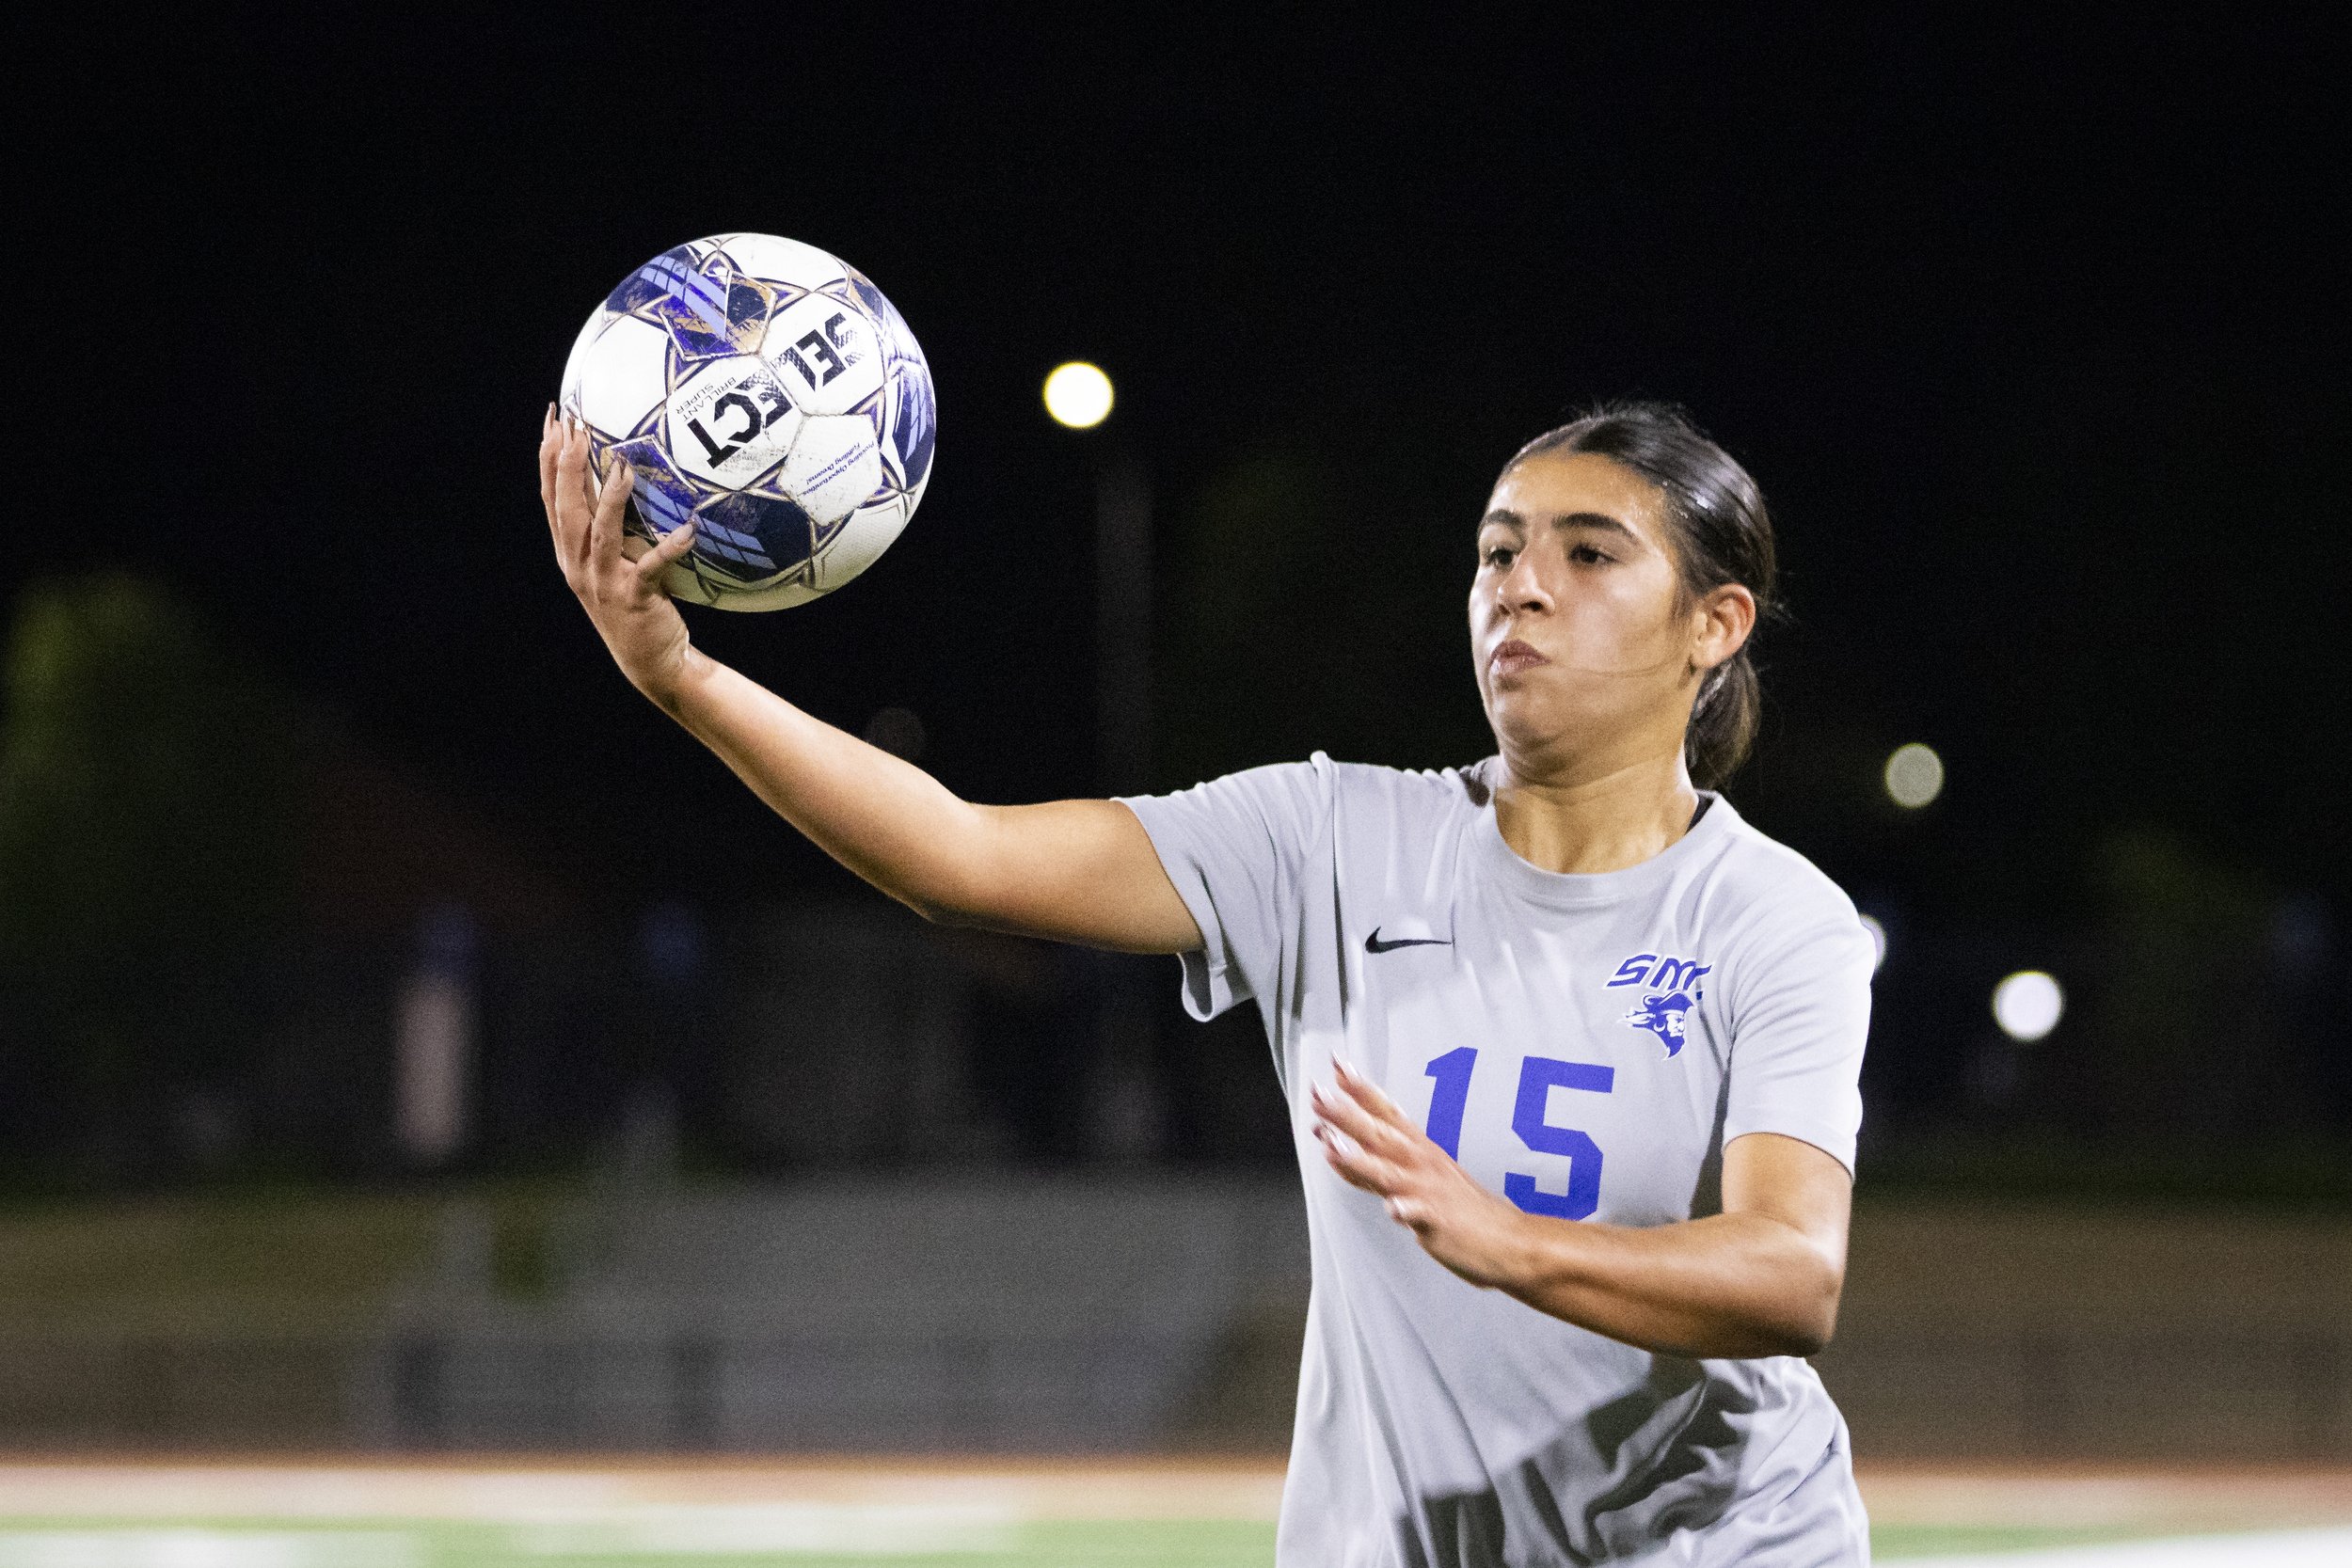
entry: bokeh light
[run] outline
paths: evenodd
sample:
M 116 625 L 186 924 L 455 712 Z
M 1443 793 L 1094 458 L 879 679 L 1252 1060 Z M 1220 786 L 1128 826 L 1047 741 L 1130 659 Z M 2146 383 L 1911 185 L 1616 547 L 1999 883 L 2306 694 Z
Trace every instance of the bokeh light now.
M 1939 796 L 1945 784 L 1945 767 L 1938 753 L 1926 744 L 1914 742 L 1899 747 L 1887 758 L 1883 778 L 1888 795 L 1899 806 L 1912 811 L 1926 806 Z
M 1057 367 L 1045 379 L 1042 397 L 1050 416 L 1063 425 L 1075 429 L 1094 428 L 1107 417 L 1114 404 L 1111 381 L 1100 368 L 1087 361 L 1071 361 Z
M 2006 976 L 1994 990 L 1992 1007 L 1996 1024 L 2012 1039 L 2027 1043 L 2042 1039 L 2055 1029 L 2064 1011 L 2063 990 L 2052 975 L 2041 971 L 2023 971 Z

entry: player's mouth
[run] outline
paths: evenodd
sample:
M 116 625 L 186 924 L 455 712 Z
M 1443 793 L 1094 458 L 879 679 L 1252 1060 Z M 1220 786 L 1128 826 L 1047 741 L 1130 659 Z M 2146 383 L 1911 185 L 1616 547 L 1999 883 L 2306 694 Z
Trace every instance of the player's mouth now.
M 1549 662 L 1548 658 L 1530 644 L 1520 640 L 1513 639 L 1501 643 L 1489 656 L 1488 666 L 1491 674 L 1498 677 L 1517 674 Z

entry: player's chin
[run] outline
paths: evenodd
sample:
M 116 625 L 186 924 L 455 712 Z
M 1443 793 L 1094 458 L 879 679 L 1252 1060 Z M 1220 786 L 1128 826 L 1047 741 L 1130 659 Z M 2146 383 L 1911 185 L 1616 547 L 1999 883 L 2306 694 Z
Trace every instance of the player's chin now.
M 1553 685 L 1530 678 L 1545 672 L 1533 671 L 1510 677 L 1511 685 L 1491 684 L 1487 692 L 1486 714 L 1498 740 L 1506 751 L 1527 752 L 1545 748 L 1576 724 L 1575 706 Z

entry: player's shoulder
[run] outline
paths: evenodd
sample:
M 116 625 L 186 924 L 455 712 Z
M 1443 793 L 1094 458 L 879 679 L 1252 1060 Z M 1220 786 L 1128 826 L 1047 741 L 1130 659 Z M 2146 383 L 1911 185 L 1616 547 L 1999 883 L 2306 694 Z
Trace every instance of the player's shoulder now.
M 1710 810 L 1725 813 L 1719 830 L 1719 848 L 1705 878 L 1709 921 L 1748 928 L 1766 939 L 1776 933 L 1792 938 L 1826 928 L 1862 929 L 1859 912 L 1847 892 L 1803 853 L 1761 832 L 1719 797 Z
M 1325 841 L 1346 845 L 1435 843 L 1459 819 L 1454 813 L 1476 810 L 1488 798 L 1476 769 L 1416 770 L 1337 761 L 1319 750 L 1305 759 L 1248 768 L 1164 797 L 1125 798 L 1149 828 L 1168 822 L 1222 823 L 1230 828 L 1263 832 L 1279 844 L 1300 846 Z
M 1334 761 L 1318 751 L 1309 764 L 1324 771 L 1334 801 L 1349 817 L 1359 820 L 1381 819 L 1399 826 L 1418 822 L 1435 825 L 1484 808 L 1491 799 L 1487 762 L 1441 769 L 1408 769 L 1381 765 Z

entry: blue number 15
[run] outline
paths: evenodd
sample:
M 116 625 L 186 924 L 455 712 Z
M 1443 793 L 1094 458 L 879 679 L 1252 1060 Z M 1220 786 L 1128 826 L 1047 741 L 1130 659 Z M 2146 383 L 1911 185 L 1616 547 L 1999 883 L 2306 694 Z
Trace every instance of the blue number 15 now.
M 1510 1171 L 1504 1175 L 1504 1195 L 1524 1212 L 1573 1220 L 1587 1218 L 1598 1208 L 1603 1152 L 1583 1131 L 1549 1124 L 1547 1117 L 1550 1090 L 1557 1086 L 1598 1093 L 1613 1092 L 1614 1069 L 1607 1066 L 1530 1056 L 1523 1059 L 1511 1124 L 1524 1145 L 1534 1152 L 1564 1156 L 1570 1161 L 1565 1193 L 1544 1192 L 1531 1175 Z M 1426 1129 L 1429 1138 L 1458 1161 L 1461 1126 L 1478 1052 L 1463 1046 L 1431 1060 L 1423 1071 L 1436 1081 Z

